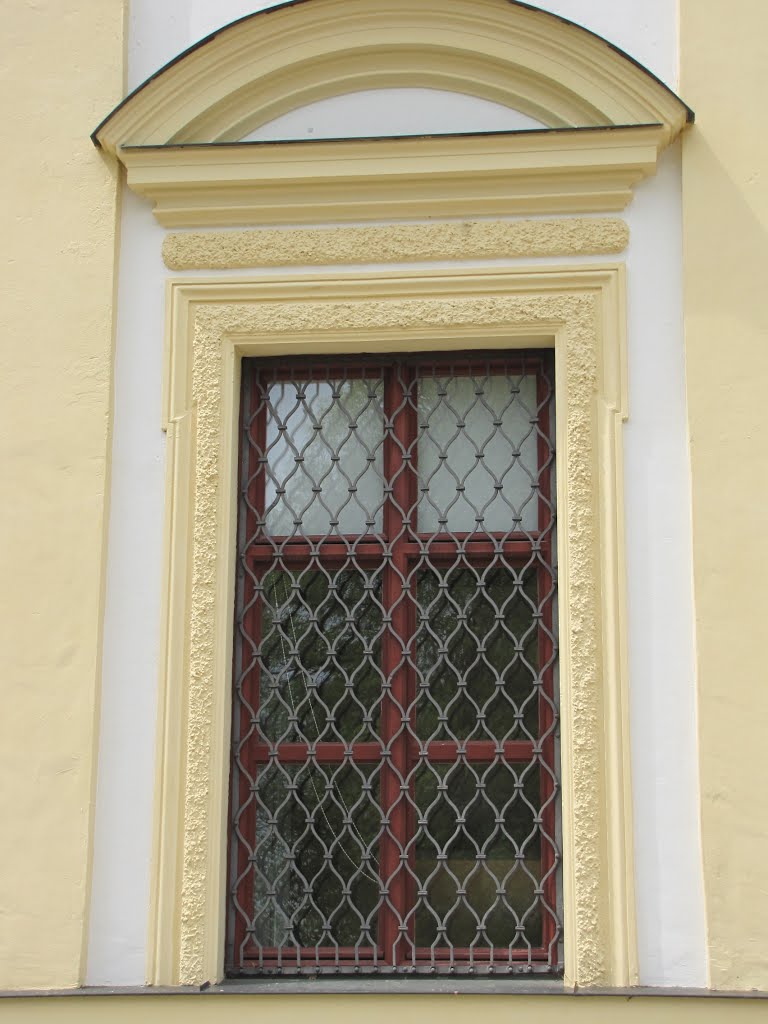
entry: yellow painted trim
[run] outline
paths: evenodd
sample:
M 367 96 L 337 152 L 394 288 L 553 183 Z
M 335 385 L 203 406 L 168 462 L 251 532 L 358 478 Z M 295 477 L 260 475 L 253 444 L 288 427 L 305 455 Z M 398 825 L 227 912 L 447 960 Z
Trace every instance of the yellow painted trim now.
M 635 942 L 625 645 L 620 428 L 626 414 L 624 277 L 620 266 L 492 272 L 335 273 L 243 281 L 178 281 L 170 284 L 165 418 L 170 436 L 167 485 L 166 577 L 167 611 L 160 693 L 160 792 L 154 863 L 149 979 L 153 984 L 202 983 L 222 976 L 231 655 L 235 554 L 235 472 L 239 363 L 246 355 L 554 345 L 556 357 L 559 525 L 563 815 L 566 986 L 626 986 L 637 982 Z
M 113 152 L 128 144 L 237 141 L 276 117 L 319 99 L 362 90 L 400 86 L 417 86 L 461 92 L 516 108 L 552 127 L 662 123 L 668 143 L 679 133 L 691 113 L 678 97 L 643 68 L 602 39 L 563 18 L 506 0 L 390 0 L 384 6 L 376 0 L 312 0 L 257 13 L 222 29 L 163 68 L 106 118 L 93 135 L 100 145 Z
M 649 1024 L 721 1024 L 725 1022 L 765 1022 L 767 1005 L 764 999 L 683 996 L 508 994 L 504 995 L 390 994 L 353 995 L 267 994 L 256 991 L 252 994 L 137 995 L 79 996 L 12 999 L 3 1009 L 5 1019 L 18 1024 L 100 1024 L 106 1021 L 112 1024 L 193 1024 L 238 1024 L 253 1017 L 275 1024 L 293 1024 L 308 1017 L 315 1024 L 390 1024 L 394 1017 L 402 1024 L 422 1024 L 426 1016 L 434 1016 L 445 1024 L 464 1024 L 468 1020 L 482 1019 L 487 1024 L 547 1024 Z
M 659 155 L 670 134 L 665 126 L 652 124 L 620 128 L 451 135 L 422 138 L 361 139 L 243 144 L 120 148 L 117 154 L 126 167 L 129 188 L 152 201 L 156 218 L 165 227 L 238 226 L 253 224 L 292 224 L 357 220 L 619 211 L 629 203 L 635 183 L 655 172 Z
M 437 260 L 509 258 L 622 253 L 629 242 L 629 228 L 624 221 L 612 218 L 568 218 L 553 220 L 491 221 L 459 221 L 322 228 L 302 228 L 274 230 L 170 233 L 164 239 L 162 250 L 166 266 L 173 270 L 208 269 L 232 269 L 249 267 L 380 263 Z

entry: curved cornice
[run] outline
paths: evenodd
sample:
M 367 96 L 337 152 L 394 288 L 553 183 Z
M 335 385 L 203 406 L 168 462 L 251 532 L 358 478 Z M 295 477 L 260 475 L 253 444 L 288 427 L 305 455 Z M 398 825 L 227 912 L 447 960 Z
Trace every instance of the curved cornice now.
M 460 92 L 513 107 L 555 128 L 644 124 L 661 124 L 666 144 L 694 117 L 691 110 L 663 83 L 627 55 L 594 33 L 562 18 L 514 0 L 374 0 L 293 0 L 283 5 L 255 13 L 226 26 L 178 56 L 127 97 L 93 132 L 93 142 L 114 154 L 120 147 L 237 141 L 265 123 L 300 106 L 338 94 L 373 88 L 419 86 Z

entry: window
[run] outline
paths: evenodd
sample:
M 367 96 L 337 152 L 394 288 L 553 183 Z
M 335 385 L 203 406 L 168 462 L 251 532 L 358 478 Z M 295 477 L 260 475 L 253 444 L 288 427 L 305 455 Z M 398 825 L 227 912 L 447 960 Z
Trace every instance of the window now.
M 555 667 L 534 666 L 540 686 L 562 694 L 562 792 L 538 811 L 562 818 L 563 885 L 545 863 L 540 887 L 556 888 L 556 930 L 564 928 L 564 978 L 578 988 L 633 985 L 637 980 L 623 535 L 622 422 L 627 414 L 625 267 L 621 265 L 486 263 L 488 253 L 534 256 L 543 237 L 551 254 L 619 253 L 627 233 L 622 222 L 575 219 L 542 222 L 539 242 L 506 233 L 516 227 L 482 219 L 493 215 L 616 212 L 693 115 L 678 98 L 617 51 L 574 25 L 523 5 L 455 2 L 439 23 L 447 43 L 435 65 L 434 25 L 417 3 L 393 10 L 364 0 L 343 7 L 348 31 L 340 32 L 338 3 L 302 4 L 241 20 L 184 54 L 127 99 L 96 130 L 93 141 L 126 164 L 130 188 L 155 202 L 155 217 L 167 227 L 214 227 L 216 235 L 168 235 L 164 258 L 175 269 L 234 268 L 246 274 L 169 280 L 163 414 L 168 436 L 157 802 L 148 977 L 156 985 L 213 983 L 228 971 L 266 970 L 270 958 L 288 970 L 293 949 L 299 965 L 360 962 L 366 940 L 377 967 L 407 965 L 408 943 L 416 943 L 416 916 L 433 913 L 412 874 L 436 822 L 406 821 L 405 899 L 413 909 L 395 951 L 382 944 L 401 911 L 386 880 L 370 922 L 353 930 L 353 956 L 312 954 L 313 934 L 299 934 L 303 911 L 295 909 L 301 848 L 290 839 L 288 874 L 273 881 L 252 858 L 280 842 L 284 822 L 263 803 L 265 768 L 284 769 L 281 745 L 265 739 L 256 688 L 259 670 L 269 684 L 257 630 L 281 631 L 282 604 L 271 621 L 255 560 L 246 564 L 245 543 L 270 540 L 256 493 L 244 507 L 238 559 L 235 514 L 240 368 L 243 359 L 302 354 L 314 366 L 320 354 L 418 347 L 426 349 L 527 344 L 556 350 L 561 649 Z M 455 92 L 500 96 L 567 130 L 495 140 L 480 135 L 438 140 L 357 139 L 322 143 L 324 172 L 294 143 L 259 149 L 215 145 L 328 92 L 327 67 L 343 65 L 374 89 L 405 56 L 411 69 L 428 68 Z M 406 668 L 383 682 L 372 730 L 383 730 L 399 679 L 418 678 L 418 636 L 406 638 Z M 396 565 L 381 512 L 367 536 L 369 554 L 379 528 L 384 564 L 363 566 L 356 547 L 348 569 L 371 574 L 380 588 Z M 387 848 L 403 842 L 378 788 L 380 837 L 359 855 L 377 858 L 380 882 Z M 368 763 L 376 785 L 394 769 L 396 747 L 378 733 L 379 764 L 342 752 L 350 770 Z M 265 224 L 286 228 L 279 255 L 264 253 L 262 238 L 225 230 Z M 442 212 L 450 244 L 436 247 L 451 265 L 429 267 L 431 219 Z M 289 565 L 277 550 L 276 572 L 341 572 L 309 549 L 310 559 Z M 423 775 L 432 763 L 407 719 L 405 749 Z M 332 818 L 330 796 L 322 809 L 354 862 L 353 828 Z M 393 260 L 390 271 L 370 267 L 371 229 L 359 219 L 373 216 L 381 263 Z M 288 908 L 287 928 L 259 938 L 256 927 L 272 910 L 280 921 Z M 435 911 L 444 930 L 477 895 L 457 894 L 458 908 Z M 381 656 L 403 637 L 382 611 Z M 540 731 L 539 765 L 557 766 L 558 751 Z M 321 528 L 343 554 L 346 522 Z M 595 113 L 612 131 L 583 131 L 584 111 Z M 327 764 L 307 738 L 307 762 L 327 777 Z M 304 654 L 292 658 L 292 692 L 299 694 Z M 286 270 L 298 256 L 319 266 L 313 275 Z M 415 576 L 402 591 L 406 607 L 420 600 Z M 403 190 L 403 159 L 422 184 Z M 492 544 L 496 526 L 483 522 L 476 540 Z M 416 778 L 399 803 L 409 807 L 417 799 Z M 458 940 L 447 936 L 434 947 L 458 953 Z M 224 836 L 229 794 L 234 825 L 228 843 Z M 334 948 L 335 916 L 319 949 Z M 411 967 L 440 959 L 411 951 Z M 469 43 L 474 47 L 471 66 L 455 56 Z M 524 541 L 529 528 L 521 521 L 508 539 Z M 319 687 L 308 691 L 322 727 Z M 553 619 L 554 592 L 537 613 Z M 466 549 L 461 568 L 481 575 Z M 318 244 L 317 229 L 340 224 Z M 383 666 L 362 650 L 371 672 Z M 462 218 L 483 214 L 470 231 Z M 287 23 L 296 46 L 284 46 Z M 415 219 L 405 239 L 401 220 Z M 490 939 L 478 936 L 478 957 Z M 163 145 L 186 139 L 196 146 Z
M 175 282 L 170 286 L 168 372 L 169 460 L 168 621 L 165 629 L 160 803 L 152 939 L 152 978 L 161 983 L 199 984 L 250 969 L 231 954 L 234 945 L 228 831 L 233 719 L 243 675 L 241 624 L 234 611 L 238 566 L 238 460 L 243 360 L 271 358 L 285 359 L 283 378 L 291 380 L 291 358 L 301 354 L 305 366 L 338 366 L 330 361 L 354 345 L 358 352 L 511 348 L 521 341 L 555 351 L 556 421 L 548 420 L 557 449 L 557 620 L 559 630 L 555 680 L 562 729 L 554 752 L 562 776 L 556 799 L 556 836 L 562 845 L 562 884 L 557 890 L 564 982 L 582 987 L 627 986 L 636 980 L 628 764 L 622 549 L 621 424 L 624 414 L 624 277 L 619 267 L 567 270 L 542 267 L 524 272 L 398 271 L 396 275 L 334 273 L 257 281 Z M 235 725 L 235 747 L 246 736 Z M 239 663 L 233 662 L 233 639 L 238 643 Z M 255 823 L 248 844 L 255 849 Z
M 521 342 L 555 350 L 556 419 L 548 424 L 557 440 L 557 609 L 551 616 L 559 625 L 555 686 L 562 729 L 554 752 L 562 777 L 556 800 L 556 835 L 562 845 L 562 884 L 557 891 L 564 982 L 582 987 L 626 987 L 636 982 L 631 816 L 629 798 L 622 540 L 621 422 L 626 413 L 624 358 L 624 276 L 620 267 L 541 268 L 524 271 L 399 271 L 395 274 L 334 272 L 255 281 L 176 281 L 169 286 L 169 340 L 166 387 L 169 440 L 169 514 L 167 545 L 167 621 L 164 627 L 159 805 L 150 974 L 155 984 L 200 984 L 251 969 L 234 954 L 233 859 L 227 833 L 232 752 L 246 735 L 232 719 L 243 683 L 241 616 L 234 617 L 238 567 L 245 540 L 237 538 L 239 420 L 243 360 L 268 357 L 285 359 L 283 378 L 291 379 L 291 358 L 301 354 L 305 366 L 330 365 L 331 354 L 410 349 L 510 348 Z M 257 901 L 245 895 L 239 902 L 252 921 Z M 236 766 L 234 819 L 241 800 Z M 255 850 L 255 822 L 247 843 Z M 233 637 L 238 646 L 238 664 L 233 663 Z
M 226 960 L 228 973 L 554 971 L 561 965 L 558 890 L 554 505 L 553 376 L 550 356 L 535 352 L 327 360 L 313 368 L 301 360 L 243 362 L 239 548 L 231 789 L 230 874 Z

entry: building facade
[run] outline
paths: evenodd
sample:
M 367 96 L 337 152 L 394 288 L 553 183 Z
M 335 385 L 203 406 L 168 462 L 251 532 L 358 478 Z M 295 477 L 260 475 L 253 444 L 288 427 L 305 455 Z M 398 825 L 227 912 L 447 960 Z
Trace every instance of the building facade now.
M 268 1015 L 517 1014 L 524 1020 L 712 1017 L 765 1013 L 768 828 L 758 769 L 768 711 L 762 685 L 764 434 L 762 415 L 766 192 L 759 127 L 766 13 L 756 0 L 727 11 L 715 0 L 549 0 L 536 6 L 499 0 L 308 0 L 272 6 L 237 0 L 95 0 L 81 5 L 25 4 L 8 12 L 5 190 L 6 631 L 0 984 L 11 1019 Z

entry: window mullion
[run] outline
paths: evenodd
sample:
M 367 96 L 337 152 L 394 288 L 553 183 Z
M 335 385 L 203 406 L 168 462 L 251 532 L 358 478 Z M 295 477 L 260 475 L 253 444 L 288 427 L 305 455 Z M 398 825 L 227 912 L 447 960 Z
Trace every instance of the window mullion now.
M 412 899 L 410 877 L 404 857 L 412 824 L 412 802 L 408 797 L 410 766 L 408 711 L 412 701 L 413 675 L 407 654 L 415 626 L 413 605 L 408 592 L 409 561 L 407 544 L 413 525 L 415 483 L 410 465 L 416 430 L 411 394 L 411 375 L 402 364 L 396 364 L 385 373 L 385 419 L 384 464 L 385 486 L 384 531 L 387 555 L 383 572 L 383 603 L 386 618 L 382 642 L 382 670 L 386 686 L 381 715 L 382 743 L 385 751 L 381 782 L 382 810 L 385 822 L 381 838 L 381 877 L 387 893 L 380 911 L 380 940 L 386 963 L 401 963 L 408 951 L 407 922 Z

